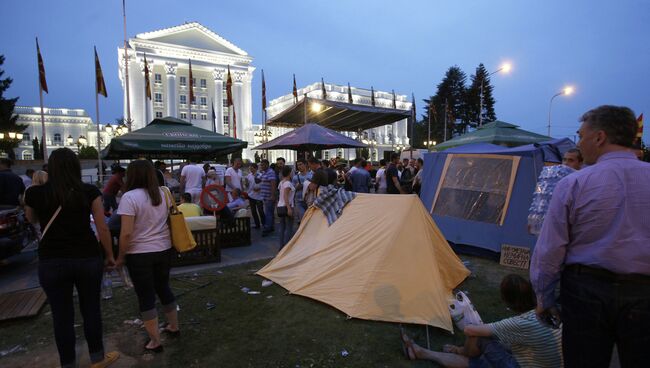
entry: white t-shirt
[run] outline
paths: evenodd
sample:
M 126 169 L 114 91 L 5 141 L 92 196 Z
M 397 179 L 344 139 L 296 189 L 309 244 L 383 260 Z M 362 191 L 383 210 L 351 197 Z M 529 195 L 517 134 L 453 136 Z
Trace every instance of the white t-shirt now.
M 381 168 L 377 171 L 375 180 L 379 183 L 378 188 L 381 189 L 387 189 L 387 183 L 385 173 L 385 168 Z
M 134 216 L 134 227 L 130 247 L 126 254 L 157 252 L 166 250 L 172 247 L 167 221 L 168 209 L 165 200 L 165 194 L 162 189 L 159 189 L 162 200 L 161 204 L 155 207 L 152 204 L 147 192 L 143 189 L 139 188 L 124 193 L 119 204 L 117 212 L 120 215 L 125 215 Z
M 241 190 L 242 189 L 241 185 L 242 173 L 241 169 L 236 170 L 232 167 L 230 167 L 225 171 L 225 176 L 226 178 L 230 177 L 230 184 L 225 186 L 225 191 L 229 192 L 236 188 Z
M 262 200 L 260 189 L 260 185 L 257 183 L 255 183 L 255 177 L 258 175 L 254 175 L 250 172 L 247 176 L 248 184 L 248 188 L 246 188 L 246 191 L 249 197 L 255 200 Z
M 290 207 L 294 207 L 294 202 L 295 188 L 291 182 L 292 181 L 286 180 L 282 180 L 278 187 L 279 192 L 278 207 L 281 207 L 286 206 L 284 199 L 284 192 L 286 188 L 290 188 L 289 199 Z
M 188 165 L 184 166 L 181 172 L 181 176 L 185 176 L 185 192 L 200 192 L 202 189 L 202 180 L 205 175 L 203 168 L 193 164 Z

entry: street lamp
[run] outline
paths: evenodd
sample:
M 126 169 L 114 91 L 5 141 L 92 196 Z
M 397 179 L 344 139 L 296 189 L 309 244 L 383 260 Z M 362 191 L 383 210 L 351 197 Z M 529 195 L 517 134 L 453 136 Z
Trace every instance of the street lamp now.
M 551 137 L 551 113 L 552 103 L 555 98 L 561 95 L 571 95 L 574 91 L 574 87 L 570 86 L 566 86 L 560 91 L 555 94 L 551 97 L 549 105 L 548 122 L 548 127 L 547 136 Z
M 87 144 L 87 140 L 85 136 L 84 135 L 80 135 L 78 139 L 78 145 L 83 146 L 85 146 Z
M 110 135 L 112 133 L 113 129 L 113 128 L 110 123 L 106 125 L 105 128 L 104 127 L 106 133 Z
M 427 146 L 427 150 L 430 151 L 431 147 L 431 146 L 435 146 L 438 143 L 435 141 L 426 141 L 423 143 Z
M 73 143 L 73 138 L 70 134 L 66 139 L 66 143 L 69 145 L 72 145 Z
M 483 114 L 483 110 L 484 88 L 484 79 L 489 77 L 497 73 L 502 72 L 506 73 L 506 74 L 510 72 L 512 68 L 512 65 L 507 62 L 502 64 L 500 68 L 493 72 L 488 74 L 486 77 L 481 79 L 480 94 L 480 100 L 479 123 L 479 127 L 482 126 Z
M 311 104 L 311 109 L 312 111 L 317 113 L 321 111 L 323 107 L 324 106 L 319 103 L 314 102 L 314 103 Z

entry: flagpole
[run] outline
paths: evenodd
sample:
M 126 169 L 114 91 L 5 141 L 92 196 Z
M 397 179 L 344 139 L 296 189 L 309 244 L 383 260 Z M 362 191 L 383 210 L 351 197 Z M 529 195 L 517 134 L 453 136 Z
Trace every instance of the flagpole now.
M 123 19 L 124 41 L 124 47 L 125 69 L 125 87 L 126 93 L 127 115 L 127 122 L 128 132 L 131 132 L 132 128 L 131 112 L 130 107 L 129 77 L 128 70 L 128 64 L 129 60 L 128 57 L 127 38 L 126 17 L 125 4 L 125 0 L 123 0 Z
M 41 140 L 43 151 L 43 158 L 44 164 L 47 163 L 47 145 L 46 140 L 45 121 L 44 117 L 43 96 L 43 90 L 41 85 L 40 84 L 40 78 L 39 80 L 39 86 L 40 108 L 41 121 L 42 133 L 42 140 Z
M 100 127 L 99 102 L 98 104 L 99 98 L 98 99 L 99 94 L 97 88 L 98 87 L 97 82 L 97 76 L 95 79 L 95 94 L 96 110 L 97 140 L 98 162 L 98 179 L 101 186 L 103 183 L 103 171 L 101 155 Z

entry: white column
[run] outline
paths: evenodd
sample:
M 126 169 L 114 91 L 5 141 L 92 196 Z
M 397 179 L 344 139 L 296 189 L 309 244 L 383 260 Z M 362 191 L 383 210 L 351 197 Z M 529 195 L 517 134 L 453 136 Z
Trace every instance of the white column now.
M 219 134 L 224 134 L 223 115 L 223 77 L 226 69 L 218 68 L 213 69 L 213 76 L 215 85 L 214 94 L 214 102 L 216 118 L 216 129 Z
M 241 72 L 235 72 L 234 95 L 234 102 L 237 120 L 236 123 L 236 135 L 238 139 L 243 139 L 243 135 L 242 122 L 244 117 L 244 102 L 242 98 L 243 96 L 243 84 L 242 82 L 243 76 Z
M 167 115 L 173 117 L 177 117 L 177 108 L 178 100 L 176 86 L 176 77 L 177 63 L 165 62 L 165 67 L 167 83 Z

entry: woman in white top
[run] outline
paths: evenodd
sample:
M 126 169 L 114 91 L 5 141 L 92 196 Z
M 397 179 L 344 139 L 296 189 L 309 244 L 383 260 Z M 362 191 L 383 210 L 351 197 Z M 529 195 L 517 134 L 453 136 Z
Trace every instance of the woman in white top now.
M 278 189 L 280 194 L 277 206 L 279 210 L 277 210 L 280 223 L 280 246 L 281 248 L 290 240 L 293 235 L 293 223 L 294 201 L 295 188 L 292 183 L 292 167 L 284 166 L 281 173 L 282 177 Z
M 166 202 L 165 193 L 158 183 L 153 165 L 148 160 L 137 160 L 130 163 L 127 169 L 126 193 L 122 196 L 117 212 L 121 217 L 121 229 L 119 243 L 119 256 L 116 262 L 118 267 L 125 262 L 131 276 L 145 328 L 151 340 L 144 346 L 147 351 L 159 352 L 163 350 L 160 340 L 161 331 L 173 337 L 180 336 L 175 298 L 169 285 L 169 275 L 173 251 L 167 222 L 169 206 Z M 160 300 L 168 324 L 160 331 L 158 325 L 158 314 L 155 307 L 156 294 Z
M 376 193 L 385 194 L 387 193 L 386 168 L 385 170 L 386 162 L 386 160 L 382 159 L 381 161 L 380 159 L 380 167 L 377 172 L 376 174 L 375 181 L 375 189 Z

